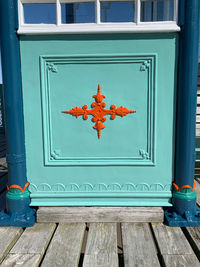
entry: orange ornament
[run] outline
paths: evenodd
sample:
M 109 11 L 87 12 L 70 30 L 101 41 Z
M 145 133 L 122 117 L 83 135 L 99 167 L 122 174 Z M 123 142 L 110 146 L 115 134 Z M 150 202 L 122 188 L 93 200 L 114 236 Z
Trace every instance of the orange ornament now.
M 73 108 L 70 110 L 62 111 L 62 113 L 66 113 L 76 117 L 77 118 L 82 115 L 84 120 L 88 119 L 88 115 L 92 115 L 93 116 L 92 121 L 96 124 L 92 127 L 97 130 L 98 136 L 99 139 L 101 136 L 101 132 L 105 127 L 106 126 L 102 123 L 106 121 L 105 115 L 111 115 L 111 119 L 115 119 L 117 115 L 123 117 L 130 113 L 136 113 L 136 111 L 134 110 L 130 110 L 125 107 L 122 106 L 118 108 L 117 109 L 115 105 L 111 105 L 110 110 L 105 109 L 107 103 L 103 102 L 102 102 L 105 97 L 105 96 L 101 94 L 101 88 L 99 83 L 98 85 L 98 91 L 96 95 L 92 95 L 95 100 L 96 101 L 91 104 L 91 107 L 94 109 L 89 110 L 87 105 L 85 105 L 81 108 L 77 107 Z

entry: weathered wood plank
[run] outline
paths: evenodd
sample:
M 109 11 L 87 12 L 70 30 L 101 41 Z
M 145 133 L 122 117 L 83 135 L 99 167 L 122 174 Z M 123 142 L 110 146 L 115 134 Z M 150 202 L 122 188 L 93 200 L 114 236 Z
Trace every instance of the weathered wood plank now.
M 44 267 L 55 266 L 70 267 L 74 267 L 78 266 L 80 256 L 81 248 L 85 230 L 85 226 L 87 226 L 83 223 L 67 223 L 63 224 L 59 224 L 59 225 L 54 235 L 41 266 Z
M 193 251 L 187 240 L 184 235 L 181 229 L 177 227 L 171 228 L 162 224 L 158 223 L 160 224 L 152 224 L 153 229 L 160 251 L 162 255 L 182 255 L 193 254 Z
M 6 256 L 17 240 L 20 236 L 22 234 L 23 230 L 22 228 L 6 227 L 1 227 L 0 230 L 0 264 L 2 261 Z
M 40 222 L 163 222 L 163 209 L 160 207 L 40 207 L 37 212 L 37 221 Z
M 196 182 L 196 186 L 195 189 L 197 197 L 197 203 L 200 207 L 200 186 L 199 182 Z
M 90 225 L 86 247 L 85 255 L 84 256 L 83 267 L 92 267 L 96 266 L 101 267 L 116 267 L 118 266 L 117 243 L 117 225 L 114 223 L 91 223 Z
M 21 266 L 26 267 L 31 267 L 36 266 L 38 267 L 39 265 L 40 260 L 41 256 L 40 254 L 9 254 L 6 259 L 2 264 L 1 267 Z
M 43 255 L 47 247 L 54 232 L 56 225 L 52 223 L 48 224 L 36 224 L 32 227 L 26 229 L 13 247 L 6 258 L 5 259 L 2 264 L 2 266 L 13 266 L 21 264 L 23 266 L 29 266 L 34 267 L 39 265 Z M 31 265 L 28 263 L 32 263 Z
M 200 227 L 196 227 L 192 228 L 193 227 L 187 227 L 185 230 L 187 234 L 189 240 L 193 247 L 193 249 L 194 249 L 199 260 L 200 260 Z
M 188 266 L 195 267 L 199 267 L 200 265 L 199 261 L 198 260 L 195 255 L 163 255 L 163 261 L 164 259 L 165 266 L 170 267 L 190 267 Z
M 122 237 L 123 245 L 124 261 L 125 267 L 144 266 L 144 267 L 149 266 L 160 266 L 159 261 L 157 256 L 157 252 L 155 248 L 150 229 L 148 224 L 146 223 L 122 223 Z

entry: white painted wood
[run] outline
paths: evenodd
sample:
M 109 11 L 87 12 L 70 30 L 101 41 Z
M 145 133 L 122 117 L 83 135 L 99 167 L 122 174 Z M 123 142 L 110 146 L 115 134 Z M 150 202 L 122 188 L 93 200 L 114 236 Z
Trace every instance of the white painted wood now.
M 182 231 L 181 228 L 175 227 L 174 228 L 166 226 L 160 223 L 159 224 L 155 224 L 153 223 L 152 225 L 155 236 L 156 237 L 159 248 L 162 255 L 182 255 L 193 254 L 193 251 Z
M 85 223 L 70 223 L 68 224 L 59 224 L 59 225 L 54 235 L 41 266 L 44 267 L 54 266 L 54 267 L 58 266 L 67 267 L 74 267 L 78 266 L 80 255 L 85 228 Z
M 22 2 L 19 0 L 18 1 L 18 15 L 19 25 L 23 25 L 24 23 L 24 11 Z
M 85 34 L 90 33 L 124 33 L 122 32 L 131 33 L 139 33 L 170 32 L 176 32 L 180 31 L 180 27 L 176 25 L 177 24 L 172 22 L 164 23 L 159 22 L 147 23 L 142 23 L 140 23 L 137 27 L 135 23 L 123 23 L 119 24 L 117 23 L 105 23 L 97 24 L 93 23 L 83 24 L 68 24 L 57 26 L 53 24 L 29 24 L 21 25 L 18 30 L 18 34 L 32 34 L 30 35 L 38 34 L 36 35 L 43 34 L 60 34 L 81 33 Z
M 62 21 L 61 20 L 61 5 L 59 0 L 56 0 L 56 18 L 57 26 L 61 25 Z
M 174 10 L 173 19 L 174 21 L 178 21 L 178 6 L 179 0 L 174 0 Z
M 151 233 L 149 226 L 149 224 L 145 223 L 122 223 L 122 235 L 123 247 L 124 261 L 125 267 L 132 267 L 141 266 L 139 267 L 154 266 L 152 267 L 160 266 L 157 256 L 157 252 L 155 248 Z
M 96 266 L 101 267 L 116 267 L 118 266 L 117 243 L 117 225 L 114 223 L 91 223 L 89 228 L 88 239 L 87 241 L 85 254 L 84 256 L 83 267 L 92 267 Z
M 165 264 L 165 266 L 170 267 L 199 267 L 200 265 L 200 264 L 196 256 L 194 255 L 163 255 L 163 259 Z
M 100 16 L 100 0 L 96 0 L 95 3 L 95 11 L 96 23 L 99 24 L 100 24 L 101 21 Z
M 136 7 L 135 5 L 135 20 L 137 25 L 140 23 L 141 19 L 141 0 L 136 0 L 135 3 Z
M 61 7 L 60 3 L 75 2 L 81 2 L 86 0 L 23 0 L 18 0 L 19 25 L 18 34 L 57 34 L 78 33 L 105 33 L 136 32 L 173 32 L 180 31 L 180 27 L 174 22 L 167 21 L 161 22 L 148 22 L 142 23 L 140 22 L 141 10 L 141 0 L 136 0 L 136 4 L 135 13 L 136 17 L 135 19 L 136 23 L 100 23 L 100 0 L 95 0 L 95 10 L 96 23 L 65 24 L 61 25 Z M 56 3 L 56 9 L 57 25 L 51 24 L 24 24 L 24 16 L 23 5 L 28 3 Z M 126 1 L 124 0 L 116 0 L 119 1 Z M 94 0 L 88 0 L 89 2 Z
M 40 4 L 45 3 L 56 3 L 56 0 L 19 0 L 17 1 L 21 1 L 22 4 L 31 4 L 35 3 L 39 4 L 42 3 Z
M 2 261 L 6 256 L 15 243 L 21 235 L 23 231 L 23 229 L 22 228 L 6 227 L 0 227 L 0 264 Z
M 40 207 L 37 212 L 37 221 L 40 222 L 163 222 L 163 209 L 159 207 Z

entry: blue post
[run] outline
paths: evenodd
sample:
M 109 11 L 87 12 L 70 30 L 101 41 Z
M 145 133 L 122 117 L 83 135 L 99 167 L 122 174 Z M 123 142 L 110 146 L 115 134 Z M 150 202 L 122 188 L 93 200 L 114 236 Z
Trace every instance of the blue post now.
M 26 174 L 26 165 L 24 137 L 23 109 L 22 102 L 21 73 L 19 42 L 16 31 L 18 26 L 18 21 L 17 0 L 0 0 L 0 25 L 1 47 L 2 64 L 4 88 L 5 111 L 6 119 L 7 154 L 8 172 L 8 192 L 6 198 L 6 211 L 1 211 L 0 216 L 0 226 L 16 226 L 23 227 L 32 226 L 35 221 L 35 211 L 29 207 L 30 201 L 30 195 L 28 190 L 28 186 Z
M 198 54 L 199 32 L 199 6 L 200 8 L 199 0 L 184 0 L 179 2 L 179 11 L 180 16 L 179 23 L 181 30 L 179 38 L 179 51 L 178 74 L 177 109 L 175 159 L 175 174 L 174 178 L 172 200 L 173 208 L 165 211 L 166 223 L 170 226 L 200 226 L 200 212 L 196 206 L 196 198 L 194 178 L 195 158 L 195 139 L 196 117 L 197 82 L 198 68 Z

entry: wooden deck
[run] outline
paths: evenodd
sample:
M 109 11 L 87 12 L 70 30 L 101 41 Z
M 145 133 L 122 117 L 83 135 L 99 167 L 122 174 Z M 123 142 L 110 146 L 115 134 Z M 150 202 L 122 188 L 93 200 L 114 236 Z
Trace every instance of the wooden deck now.
M 185 266 L 200 267 L 200 228 L 170 228 L 160 223 L 63 223 L 36 223 L 34 227 L 24 229 L 18 228 L 0 228 L 0 261 L 2 267 L 9 266 L 21 266 L 26 267 L 43 266 L 52 267 L 56 266 L 79 267 L 112 267 L 123 266 L 128 267 L 139 266 Z

